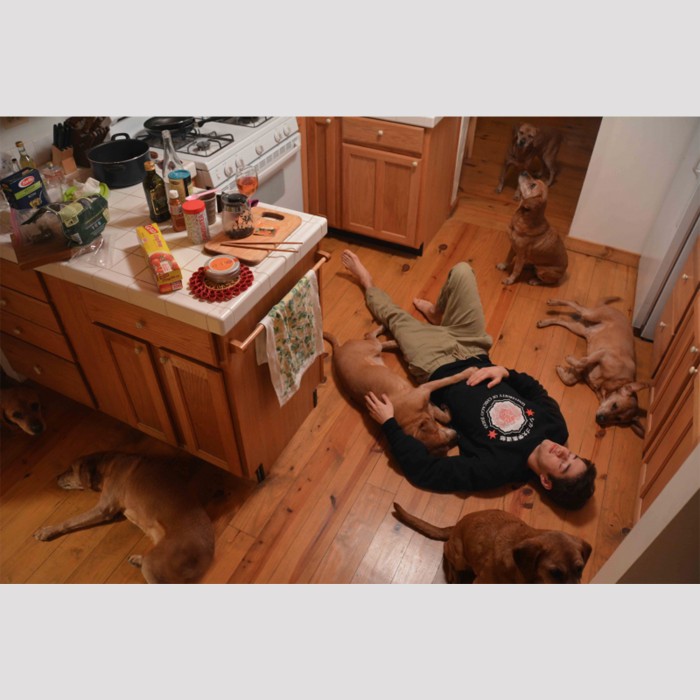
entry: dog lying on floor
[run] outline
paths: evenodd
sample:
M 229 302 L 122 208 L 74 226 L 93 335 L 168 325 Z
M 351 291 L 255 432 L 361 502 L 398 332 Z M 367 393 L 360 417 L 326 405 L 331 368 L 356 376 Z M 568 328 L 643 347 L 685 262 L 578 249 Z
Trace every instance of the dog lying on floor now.
M 445 454 L 456 442 L 456 431 L 446 426 L 451 420 L 449 412 L 438 407 L 430 402 L 431 393 L 438 389 L 467 379 L 476 369 L 471 367 L 456 375 L 424 383 L 417 388 L 405 378 L 390 370 L 383 361 L 381 355 L 382 351 L 398 348 L 396 341 L 380 341 L 377 336 L 384 331 L 381 326 L 374 331 L 366 334 L 364 339 L 348 341 L 341 345 L 332 334 L 324 332 L 324 338 L 333 346 L 333 365 L 340 380 L 355 402 L 364 407 L 366 394 L 371 391 L 378 396 L 385 394 L 389 397 L 394 407 L 396 420 L 405 432 L 419 440 L 434 454 Z
M 395 518 L 427 537 L 445 542 L 443 562 L 447 583 L 580 583 L 583 570 L 592 550 L 591 545 L 581 538 L 561 531 L 534 529 L 515 516 L 500 510 L 485 510 L 466 515 L 451 527 L 437 527 L 410 514 L 395 502 Z
M 576 358 L 570 355 L 565 358 L 569 367 L 557 366 L 557 373 L 564 384 L 570 386 L 583 381 L 594 391 L 600 403 L 595 416 L 596 423 L 602 428 L 618 425 L 630 427 L 640 437 L 644 436 L 645 430 L 640 418 L 646 416 L 646 411 L 638 406 L 637 391 L 649 387 L 649 383 L 636 381 L 636 362 L 633 333 L 630 321 L 623 312 L 608 305 L 620 300 L 619 296 L 603 298 L 594 308 L 587 308 L 572 300 L 548 299 L 548 306 L 564 306 L 572 308 L 575 313 L 571 320 L 553 318 L 537 321 L 537 327 L 541 328 L 556 325 L 566 328 L 587 341 L 586 357 Z
M 39 396 L 35 390 L 27 386 L 19 385 L 5 388 L 0 391 L 0 415 L 3 424 L 12 429 L 20 429 L 32 436 L 40 435 L 46 428 Z
M 552 185 L 557 171 L 556 164 L 556 159 L 562 140 L 562 135 L 558 130 L 546 127 L 537 127 L 529 123 L 523 123 L 513 127 L 513 135 L 505 156 L 496 191 L 499 194 L 503 189 L 508 170 L 512 166 L 516 168 L 518 172 L 534 170 L 535 161 L 539 160 L 548 173 L 546 183 L 548 187 Z M 517 187 L 513 199 L 519 199 L 521 195 Z
M 68 470 L 58 477 L 58 485 L 65 489 L 91 489 L 102 493 L 95 507 L 60 524 L 42 527 L 33 534 L 36 539 L 46 541 L 74 531 L 110 522 L 122 515 L 139 527 L 156 544 L 146 555 L 131 555 L 128 562 L 139 568 L 148 583 L 195 583 L 206 573 L 213 559 L 215 542 L 214 529 L 211 520 L 202 506 L 188 490 L 185 482 L 176 472 L 171 461 L 162 458 L 115 452 L 100 452 L 82 457 L 75 461 Z
M 502 284 L 511 285 L 519 278 L 525 268 L 534 267 L 535 276 L 529 280 L 529 284 L 557 284 L 564 278 L 568 265 L 568 255 L 563 241 L 550 226 L 545 216 L 548 193 L 548 187 L 542 180 L 536 179 L 526 172 L 519 175 L 519 187 L 521 194 L 521 202 L 511 220 L 508 232 L 511 244 L 506 262 L 496 264 L 498 269 L 506 271 L 512 268 L 511 274 L 502 280 Z

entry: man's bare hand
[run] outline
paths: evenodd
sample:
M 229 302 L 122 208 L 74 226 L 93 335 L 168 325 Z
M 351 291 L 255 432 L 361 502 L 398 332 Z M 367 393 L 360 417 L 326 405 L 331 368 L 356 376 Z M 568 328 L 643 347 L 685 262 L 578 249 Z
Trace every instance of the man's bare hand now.
M 496 385 L 509 376 L 509 372 L 505 367 L 499 366 L 490 366 L 477 369 L 467 380 L 467 385 L 474 386 L 486 380 L 490 380 L 486 387 L 491 388 Z
M 394 407 L 390 400 L 386 394 L 382 394 L 381 399 L 377 397 L 371 390 L 365 397 L 366 406 L 372 419 L 379 423 L 380 425 L 384 423 L 394 416 Z

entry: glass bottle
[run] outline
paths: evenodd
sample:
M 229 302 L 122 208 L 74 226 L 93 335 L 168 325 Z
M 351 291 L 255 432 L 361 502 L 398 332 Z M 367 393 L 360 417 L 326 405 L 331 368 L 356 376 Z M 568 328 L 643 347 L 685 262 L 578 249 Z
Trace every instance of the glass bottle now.
M 143 182 L 143 187 L 145 192 L 151 220 L 156 223 L 160 223 L 170 219 L 170 214 L 164 181 L 158 174 L 155 169 L 155 164 L 151 161 L 145 161 L 144 166 L 146 173 Z
M 16 146 L 19 152 L 20 157 L 19 160 L 20 169 L 29 168 L 35 168 L 35 162 L 27 152 L 24 145 L 22 141 L 17 141 Z
M 169 174 L 173 171 L 177 170 L 184 169 L 184 164 L 177 154 L 174 145 L 170 130 L 163 130 L 162 133 L 163 151 L 162 168 L 162 179 L 167 182 Z
M 180 199 L 179 192 L 173 188 L 169 192 L 169 209 L 171 216 L 173 231 L 182 231 L 186 229 L 186 226 L 184 216 L 182 209 L 182 203 Z
M 12 158 L 11 160 L 12 166 L 12 170 L 15 172 L 19 172 L 21 169 L 17 158 Z

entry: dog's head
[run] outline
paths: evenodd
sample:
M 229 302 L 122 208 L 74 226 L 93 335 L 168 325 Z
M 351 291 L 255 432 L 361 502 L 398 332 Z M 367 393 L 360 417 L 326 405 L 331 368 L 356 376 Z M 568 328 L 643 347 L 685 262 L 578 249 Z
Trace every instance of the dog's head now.
M 526 150 L 532 147 L 538 132 L 537 128 L 533 125 L 529 123 L 522 123 L 516 128 L 514 128 L 513 138 L 513 142 L 516 147 L 521 150 Z
M 579 537 L 558 531 L 545 531 L 524 540 L 513 548 L 513 558 L 527 583 L 580 583 L 583 570 L 592 552 L 591 544 Z
M 541 206 L 546 203 L 548 196 L 548 187 L 543 181 L 535 178 L 524 170 L 519 176 L 518 181 L 518 185 L 521 197 L 521 202 L 520 207 L 526 209 L 530 209 L 536 206 Z
M 644 437 L 644 428 L 639 418 L 646 416 L 646 411 L 639 407 L 636 391 L 649 387 L 648 383 L 635 381 L 624 385 L 616 390 L 607 394 L 600 403 L 596 412 L 595 421 L 602 428 L 611 427 L 617 425 L 631 427 L 635 433 L 641 437 Z
M 79 458 L 72 463 L 68 470 L 59 475 L 57 479 L 58 485 L 62 488 L 68 490 L 80 490 L 89 489 L 100 492 L 103 479 L 103 473 L 106 462 L 106 453 L 94 453 Z
M 5 424 L 13 428 L 19 428 L 29 435 L 40 435 L 46 428 L 39 397 L 36 391 L 28 387 L 18 386 L 2 390 L 2 419 Z
M 423 443 L 431 454 L 443 456 L 456 444 L 457 435 L 456 431 L 440 422 L 439 418 L 446 415 L 429 402 L 430 396 L 427 392 L 424 397 L 416 391 L 416 399 L 412 401 L 407 401 L 396 407 L 396 413 L 395 418 L 406 434 L 410 435 Z

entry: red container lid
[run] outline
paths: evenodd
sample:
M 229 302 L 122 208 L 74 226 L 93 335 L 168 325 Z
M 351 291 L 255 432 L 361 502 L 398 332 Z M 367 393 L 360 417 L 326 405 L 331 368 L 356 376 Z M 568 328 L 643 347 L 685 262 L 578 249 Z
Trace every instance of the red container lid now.
M 196 214 L 205 211 L 205 203 L 200 200 L 186 200 L 182 205 L 182 209 L 183 213 L 190 214 Z

